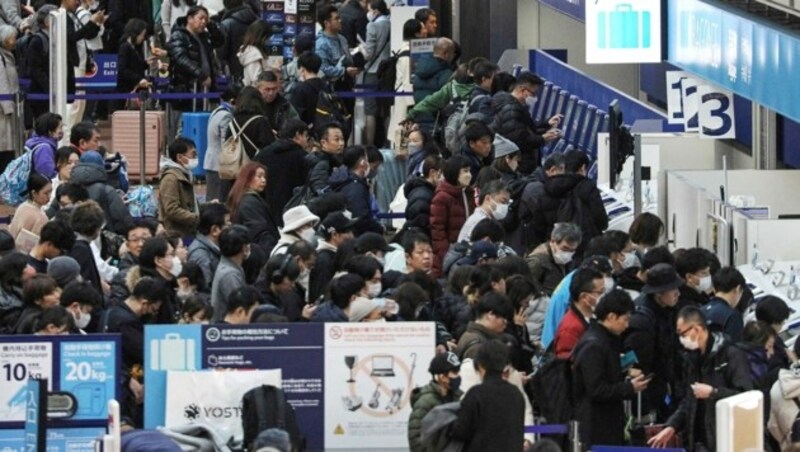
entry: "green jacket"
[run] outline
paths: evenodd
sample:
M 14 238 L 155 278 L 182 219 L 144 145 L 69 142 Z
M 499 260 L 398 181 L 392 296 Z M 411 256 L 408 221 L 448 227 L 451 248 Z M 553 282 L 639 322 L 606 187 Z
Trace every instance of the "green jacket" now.
M 443 398 L 439 391 L 438 383 L 432 381 L 427 386 L 416 388 L 412 391 L 411 398 L 412 411 L 409 418 L 408 429 L 408 433 L 409 445 L 411 452 L 435 452 L 441 450 L 441 447 L 427 448 L 422 445 L 420 436 L 422 420 L 432 409 L 439 405 L 459 400 L 464 393 L 458 390 Z
M 407 117 L 413 121 L 416 121 L 420 115 L 428 114 L 435 117 L 437 113 L 449 105 L 453 100 L 453 89 L 459 98 L 467 99 L 475 85 L 474 83 L 460 83 L 452 79 L 440 89 L 434 93 L 428 96 L 414 106 L 415 107 L 407 112 Z

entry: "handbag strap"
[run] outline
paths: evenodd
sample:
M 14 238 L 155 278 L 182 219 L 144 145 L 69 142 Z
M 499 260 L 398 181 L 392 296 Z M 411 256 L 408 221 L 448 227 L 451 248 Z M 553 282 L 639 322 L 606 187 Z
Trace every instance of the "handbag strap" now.
M 365 72 L 367 72 L 374 67 L 374 66 L 378 60 L 379 60 L 380 56 L 386 48 L 391 40 L 391 36 L 387 34 L 387 37 L 380 49 L 380 50 L 375 56 L 375 57 L 370 64 L 365 70 Z
M 262 115 L 256 115 L 247 120 L 244 125 L 240 127 L 233 117 L 229 126 L 234 137 L 234 139 L 239 139 L 239 137 L 243 132 L 250 124 L 250 123 L 259 118 L 265 117 Z M 250 141 L 248 137 L 245 134 L 245 138 Z M 240 129 L 236 132 L 236 128 Z

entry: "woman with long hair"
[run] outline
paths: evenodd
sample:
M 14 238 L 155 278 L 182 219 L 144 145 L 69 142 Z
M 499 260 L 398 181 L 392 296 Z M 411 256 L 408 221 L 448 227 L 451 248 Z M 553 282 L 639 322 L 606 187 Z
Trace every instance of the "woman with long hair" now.
M 268 256 L 279 240 L 279 233 L 275 219 L 264 195 L 267 184 L 267 169 L 264 165 L 254 162 L 250 162 L 242 167 L 230 192 L 227 206 L 230 210 L 232 223 L 244 225 L 249 231 L 251 243 L 257 244 Z
M 20 248 L 19 234 L 24 230 L 33 235 L 39 236 L 43 226 L 47 223 L 48 219 L 42 208 L 48 204 L 50 200 L 52 189 L 52 185 L 51 180 L 41 174 L 33 172 L 28 179 L 28 190 L 26 202 L 18 207 L 9 226 L 9 231 L 17 242 L 19 251 L 29 252 L 35 242 L 29 248 L 23 249 Z
M 65 146 L 57 149 L 55 156 L 56 170 L 57 172 L 55 177 L 51 179 L 52 189 L 50 200 L 51 205 L 55 197 L 56 191 L 59 185 L 69 182 L 72 170 L 78 162 L 80 157 L 80 153 L 76 148 L 69 146 Z
M 244 75 L 242 83 L 246 86 L 251 86 L 255 84 L 259 74 L 263 71 L 270 70 L 274 71 L 280 80 L 281 74 L 280 70 L 283 62 L 283 58 L 279 56 L 269 56 L 268 47 L 268 41 L 273 32 L 271 26 L 262 20 L 257 20 L 250 25 L 247 30 L 241 47 L 237 56 L 243 68 Z
M 25 281 L 36 275 L 36 270 L 28 264 L 28 259 L 25 254 L 18 252 L 13 252 L 0 259 L 0 334 L 11 334 L 24 308 L 23 299 L 23 285 Z
M 167 53 L 163 49 L 152 48 L 152 56 L 145 58 L 144 46 L 147 35 L 147 24 L 143 19 L 133 18 L 126 23 L 119 41 L 117 70 L 118 68 L 117 87 L 117 93 L 129 93 L 137 89 L 145 89 L 150 87 L 151 83 L 147 79 L 147 73 L 150 63 Z M 117 101 L 117 109 L 124 108 L 125 100 Z
M 246 86 L 241 91 L 236 101 L 233 120 L 231 124 L 233 130 L 240 134 L 240 141 L 249 158 L 253 159 L 259 150 L 266 147 L 275 141 L 274 129 L 264 112 L 266 108 L 265 102 L 257 88 L 250 86 Z M 232 133 L 228 129 L 228 134 Z

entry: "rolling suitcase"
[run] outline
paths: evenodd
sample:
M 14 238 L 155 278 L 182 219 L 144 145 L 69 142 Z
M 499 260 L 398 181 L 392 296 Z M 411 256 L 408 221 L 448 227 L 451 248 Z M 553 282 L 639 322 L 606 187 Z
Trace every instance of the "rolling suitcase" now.
M 119 110 L 112 114 L 112 125 L 111 138 L 114 150 L 123 155 L 128 163 L 128 174 L 129 180 L 138 180 L 141 184 L 139 143 L 140 131 L 140 112 Z M 165 111 L 145 111 L 145 170 L 144 179 L 158 177 L 160 156 L 165 147 L 166 120 Z
M 199 164 L 193 171 L 194 177 L 205 177 L 205 171 L 203 167 L 204 158 L 207 148 L 208 137 L 207 130 L 211 112 L 187 112 L 182 114 L 182 135 L 194 141 L 197 151 Z

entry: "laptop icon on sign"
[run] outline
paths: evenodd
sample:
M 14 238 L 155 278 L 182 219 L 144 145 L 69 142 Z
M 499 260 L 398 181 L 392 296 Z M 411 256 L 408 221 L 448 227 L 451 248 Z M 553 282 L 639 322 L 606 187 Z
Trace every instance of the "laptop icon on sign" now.
M 389 355 L 377 355 L 372 358 L 372 366 L 371 377 L 394 377 L 395 375 L 393 368 L 393 356 Z

